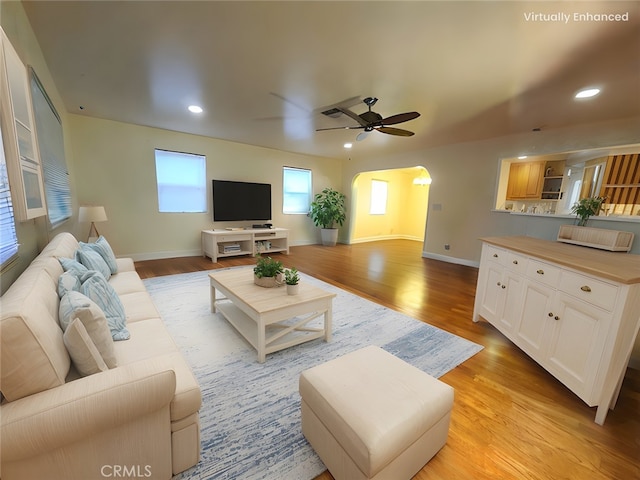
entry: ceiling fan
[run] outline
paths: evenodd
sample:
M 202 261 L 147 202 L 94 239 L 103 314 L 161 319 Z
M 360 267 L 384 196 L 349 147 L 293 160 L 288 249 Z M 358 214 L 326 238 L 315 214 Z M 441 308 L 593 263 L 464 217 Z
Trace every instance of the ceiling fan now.
M 384 118 L 379 114 L 371 110 L 372 106 L 379 100 L 374 97 L 368 97 L 363 100 L 369 110 L 361 114 L 357 114 L 345 107 L 337 106 L 332 111 L 332 113 L 341 112 L 356 121 L 360 125 L 352 126 L 325 128 L 315 130 L 320 131 L 340 129 L 365 129 L 355 138 L 362 141 L 369 133 L 374 130 L 391 135 L 402 136 L 413 136 L 414 132 L 398 128 L 387 126 L 397 124 L 412 120 L 420 116 L 419 112 L 408 112 L 394 115 Z M 329 114 L 328 112 L 322 112 Z

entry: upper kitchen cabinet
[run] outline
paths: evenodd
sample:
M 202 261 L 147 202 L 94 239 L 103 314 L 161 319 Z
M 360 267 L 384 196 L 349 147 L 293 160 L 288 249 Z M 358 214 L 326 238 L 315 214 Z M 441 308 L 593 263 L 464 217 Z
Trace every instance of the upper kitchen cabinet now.
M 542 191 L 543 181 L 545 170 L 545 162 L 527 162 L 525 163 L 512 163 L 510 167 L 506 198 L 507 200 L 530 199 L 540 199 Z

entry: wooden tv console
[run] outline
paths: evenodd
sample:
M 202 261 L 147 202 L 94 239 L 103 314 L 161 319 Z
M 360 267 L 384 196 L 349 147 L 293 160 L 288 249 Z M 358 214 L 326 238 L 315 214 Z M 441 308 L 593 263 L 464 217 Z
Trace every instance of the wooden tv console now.
M 249 228 L 247 229 L 236 229 L 230 230 L 224 229 L 202 230 L 201 234 L 202 250 L 202 255 L 211 258 L 212 262 L 217 262 L 218 258 L 242 255 L 250 255 L 254 256 L 260 253 L 268 253 L 281 252 L 289 254 L 289 242 L 288 240 L 289 230 L 282 228 Z

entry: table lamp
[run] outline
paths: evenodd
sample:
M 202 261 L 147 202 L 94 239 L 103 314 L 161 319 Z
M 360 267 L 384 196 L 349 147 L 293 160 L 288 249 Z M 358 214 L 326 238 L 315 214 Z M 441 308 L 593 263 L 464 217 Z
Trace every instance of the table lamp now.
M 107 221 L 107 218 L 104 206 L 80 206 L 79 211 L 79 222 L 90 222 L 91 224 L 87 240 L 89 242 L 92 237 L 92 232 L 95 232 L 94 238 L 98 238 L 99 233 L 95 225 L 96 222 L 102 222 Z

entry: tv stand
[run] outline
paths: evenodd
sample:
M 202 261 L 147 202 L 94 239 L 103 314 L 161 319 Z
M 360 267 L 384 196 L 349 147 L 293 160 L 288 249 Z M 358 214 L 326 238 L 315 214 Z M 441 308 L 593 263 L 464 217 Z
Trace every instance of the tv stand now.
M 255 256 L 256 254 L 282 252 L 289 255 L 288 229 L 280 228 L 249 228 L 242 230 L 230 230 L 224 229 L 202 230 L 201 234 L 202 250 L 202 256 L 211 258 L 212 262 L 216 263 L 219 258 L 232 256 L 247 255 Z

